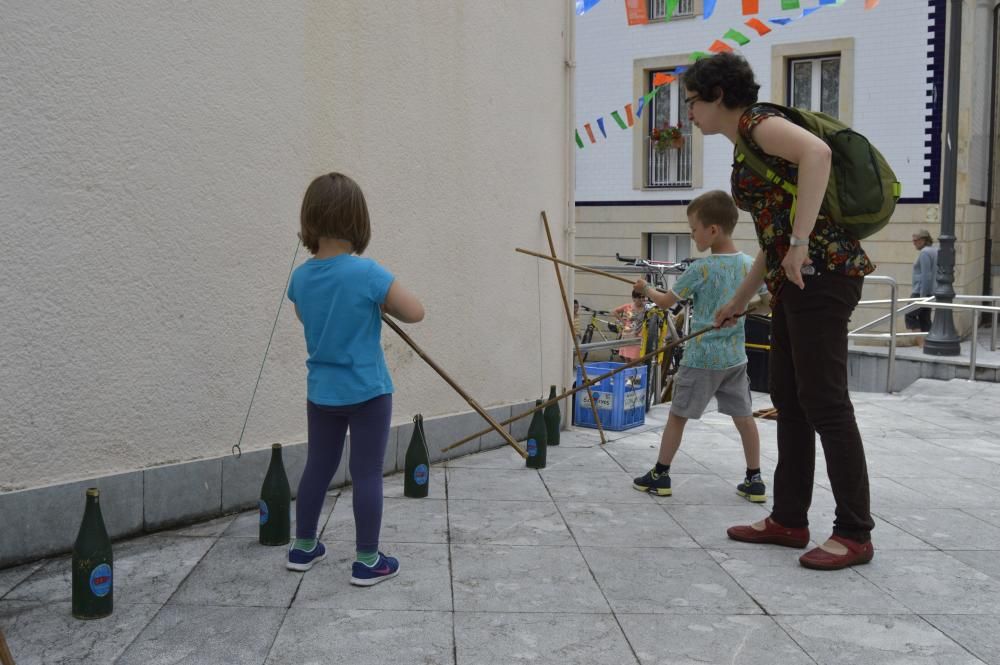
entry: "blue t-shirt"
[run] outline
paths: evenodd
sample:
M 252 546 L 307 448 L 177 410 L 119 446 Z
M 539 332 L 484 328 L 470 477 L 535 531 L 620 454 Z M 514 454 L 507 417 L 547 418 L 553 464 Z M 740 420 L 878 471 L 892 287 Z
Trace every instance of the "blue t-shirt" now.
M 287 296 L 297 306 L 303 324 L 308 355 L 307 397 L 314 404 L 335 406 L 359 403 L 394 391 L 381 346 L 381 310 L 394 276 L 373 260 L 348 254 L 323 259 L 310 259 L 294 270 L 290 282 Z
M 679 299 L 692 299 L 692 330 L 699 330 L 713 325 L 716 311 L 731 299 L 753 264 L 753 258 L 741 252 L 730 254 L 713 254 L 694 261 L 675 282 L 671 290 Z M 684 351 L 681 365 L 697 368 L 712 369 L 724 369 L 747 363 L 744 326 L 738 324 L 731 327 L 709 331 L 687 342 Z

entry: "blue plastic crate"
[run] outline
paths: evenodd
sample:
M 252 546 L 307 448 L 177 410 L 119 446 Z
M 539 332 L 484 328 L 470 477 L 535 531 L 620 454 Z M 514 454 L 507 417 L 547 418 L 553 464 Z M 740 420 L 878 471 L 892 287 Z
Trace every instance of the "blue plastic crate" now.
M 597 410 L 604 430 L 621 431 L 644 424 L 645 412 L 645 399 L 647 384 L 647 366 L 639 366 L 624 370 L 593 385 L 591 389 L 598 406 Z M 577 426 L 597 428 L 586 389 L 574 395 L 574 421 Z M 587 374 L 590 379 L 621 367 L 625 363 L 607 362 L 586 363 Z M 581 367 L 577 367 L 577 385 L 581 384 L 583 380 Z

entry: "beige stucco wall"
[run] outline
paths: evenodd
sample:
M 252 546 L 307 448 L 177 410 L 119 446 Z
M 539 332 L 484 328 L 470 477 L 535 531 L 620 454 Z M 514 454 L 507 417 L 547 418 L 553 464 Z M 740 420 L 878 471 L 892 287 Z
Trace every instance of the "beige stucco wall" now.
M 368 196 L 374 233 L 369 252 L 424 299 L 428 317 L 410 335 L 484 406 L 531 399 L 568 372 L 558 292 L 550 268 L 513 252 L 514 246 L 545 247 L 538 211 L 547 209 L 560 253 L 565 254 L 571 117 L 565 64 L 571 3 L 367 2 L 341 0 L 239 6 L 221 2 L 61 4 L 0 2 L 4 92 L 0 99 L 0 229 L 4 256 L 0 264 L 0 491 L 227 453 L 239 434 L 292 258 L 301 195 L 312 174 L 339 169 L 358 179 Z M 305 439 L 304 343 L 292 309 L 282 311 L 242 446 L 246 449 Z M 386 328 L 387 354 L 396 385 L 394 422 L 470 409 Z

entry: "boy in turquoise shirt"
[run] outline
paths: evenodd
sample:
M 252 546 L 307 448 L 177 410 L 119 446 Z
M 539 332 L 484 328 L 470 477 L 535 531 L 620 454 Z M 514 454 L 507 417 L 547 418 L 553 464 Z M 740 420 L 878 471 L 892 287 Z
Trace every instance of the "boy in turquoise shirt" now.
M 665 496 L 672 494 L 669 472 L 671 463 L 679 448 L 688 418 L 699 419 L 712 398 L 716 397 L 719 412 L 731 416 L 742 441 L 747 468 L 745 480 L 737 485 L 737 492 L 752 502 L 765 502 L 766 489 L 760 474 L 759 434 L 752 414 L 743 325 L 711 330 L 687 342 L 675 381 L 668 420 L 662 436 L 658 460 L 654 467 L 642 477 L 634 479 L 633 488 Z M 699 330 L 713 325 L 715 312 L 731 299 L 753 264 L 751 257 L 737 250 L 731 236 L 737 221 L 738 211 L 730 195 L 717 189 L 697 197 L 686 209 L 692 238 L 699 252 L 710 250 L 711 254 L 692 263 L 667 293 L 654 290 L 642 279 L 635 281 L 634 290 L 643 293 L 665 310 L 682 300 L 693 299 L 693 328 Z

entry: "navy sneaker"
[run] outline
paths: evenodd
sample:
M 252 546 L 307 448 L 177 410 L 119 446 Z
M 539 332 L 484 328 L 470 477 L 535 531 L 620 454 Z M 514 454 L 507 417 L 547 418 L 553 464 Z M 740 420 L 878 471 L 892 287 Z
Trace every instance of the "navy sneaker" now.
M 317 562 L 326 558 L 326 549 L 323 543 L 317 541 L 316 546 L 309 552 L 294 547 L 289 550 L 286 568 L 293 571 L 306 572 Z
M 766 488 L 760 474 L 755 474 L 751 477 L 748 477 L 742 482 L 737 485 L 737 493 L 750 501 L 754 503 L 761 503 L 766 501 Z
M 357 586 L 372 586 L 382 581 L 397 576 L 399 569 L 399 563 L 397 559 L 393 557 L 386 556 L 382 552 L 378 552 L 378 558 L 373 566 L 368 566 L 358 561 L 354 562 L 352 568 L 352 575 L 350 583 Z
M 656 494 L 660 496 L 672 496 L 671 481 L 668 473 L 657 473 L 654 467 L 643 476 L 633 480 L 633 488 L 640 491 L 644 491 Z

